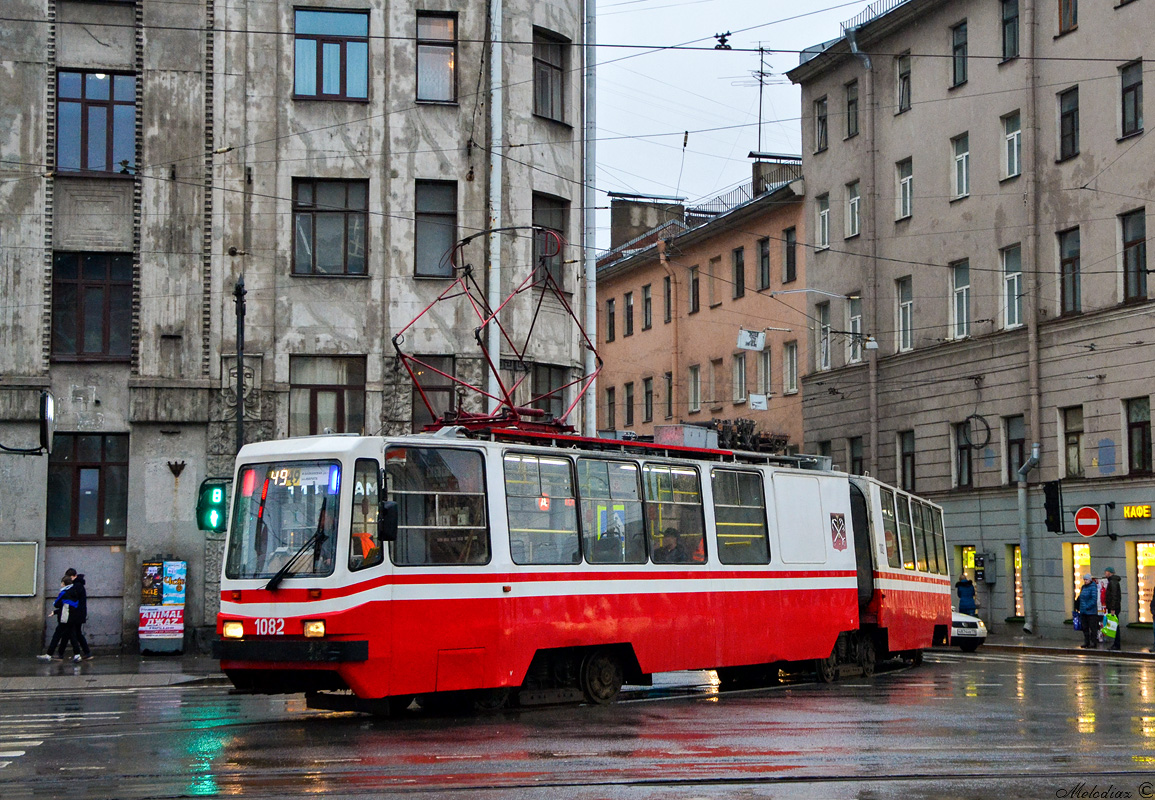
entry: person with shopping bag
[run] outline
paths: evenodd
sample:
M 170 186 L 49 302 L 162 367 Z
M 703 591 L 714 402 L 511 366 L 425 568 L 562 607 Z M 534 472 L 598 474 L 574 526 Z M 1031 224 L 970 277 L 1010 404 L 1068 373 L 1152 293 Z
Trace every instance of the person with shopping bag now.
M 1121 634 L 1119 617 L 1121 610 L 1121 581 L 1112 566 L 1104 569 L 1103 582 L 1104 587 L 1103 604 L 1105 610 L 1104 623 L 1104 638 L 1113 640 L 1108 649 L 1116 651 L 1121 650 Z
M 1099 620 L 1099 587 L 1090 573 L 1085 573 L 1083 577 L 1083 585 L 1075 603 L 1076 611 L 1080 618 L 1080 626 L 1084 636 L 1084 644 L 1080 649 L 1094 649 L 1098 647 Z

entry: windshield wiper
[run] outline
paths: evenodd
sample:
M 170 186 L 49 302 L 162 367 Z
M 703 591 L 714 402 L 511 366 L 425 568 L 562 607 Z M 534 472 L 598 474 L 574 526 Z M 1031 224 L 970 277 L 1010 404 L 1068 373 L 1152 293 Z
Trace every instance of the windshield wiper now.
M 281 581 L 288 575 L 289 571 L 301 556 L 310 546 L 314 546 L 314 562 L 317 556 L 317 550 L 328 537 L 324 530 L 325 515 L 327 500 L 327 496 L 322 502 L 316 531 L 280 569 L 268 582 L 264 588 L 270 591 L 275 590 Z

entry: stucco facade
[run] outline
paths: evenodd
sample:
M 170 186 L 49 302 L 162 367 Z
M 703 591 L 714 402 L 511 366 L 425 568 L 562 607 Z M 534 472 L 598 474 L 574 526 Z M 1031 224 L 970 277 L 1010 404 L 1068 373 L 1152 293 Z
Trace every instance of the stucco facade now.
M 245 441 L 332 429 L 373 433 L 411 430 L 415 408 L 408 376 L 396 363 L 392 337 L 443 291 L 453 275 L 443 244 L 493 228 L 521 226 L 501 236 L 475 238 L 460 257 L 487 287 L 491 240 L 500 247 L 501 289 L 508 293 L 535 264 L 533 224 L 559 231 L 567 242 L 556 267 L 574 308 L 582 308 L 582 3 L 504 0 L 500 92 L 490 93 L 488 4 L 334 1 L 306 11 L 287 1 L 12 0 L 0 36 L 0 63 L 8 76 L 0 110 L 0 281 L 6 301 L 0 320 L 0 443 L 17 448 L 34 444 L 38 390 L 51 389 L 57 400 L 60 440 L 79 450 L 103 442 L 99 453 L 27 457 L 0 453 L 0 541 L 37 542 L 40 554 L 35 597 L 0 597 L 4 652 L 33 652 L 45 636 L 44 610 L 66 565 L 87 573 L 91 603 L 90 641 L 96 646 L 135 646 L 140 562 L 160 554 L 190 562 L 186 627 L 204 633 L 215 617 L 221 537 L 195 530 L 196 488 L 205 476 L 230 476 L 235 446 L 237 344 L 234 287 L 243 275 L 245 291 Z M 462 304 L 428 315 L 406 335 L 405 352 L 439 357 L 459 378 L 486 385 L 472 319 Z M 582 354 L 571 321 L 547 300 L 527 359 L 573 377 L 582 371 Z M 510 306 L 507 324 L 526 328 L 536 305 L 527 295 Z M 503 140 L 491 142 L 493 96 L 499 97 Z M 490 185 L 500 185 L 500 214 L 492 204 Z
M 871 9 L 845 25 L 843 37 L 810 49 L 789 76 L 801 86 L 807 217 L 817 221 L 827 208 L 828 240 L 809 242 L 808 285 L 862 299 L 862 326 L 880 345 L 855 364 L 835 334 L 828 365 L 811 360 L 802 379 L 807 448 L 828 449 L 845 467 L 851 440 L 860 441 L 869 473 L 910 487 L 944 505 L 957 573 L 968 568 L 964 548 L 991 555 L 996 565 L 979 589 L 980 614 L 999 628 L 1034 615 L 1035 630 L 1061 634 L 1070 618 L 1076 573 L 1114 567 L 1123 578 L 1124 624 L 1149 621 L 1155 526 L 1149 518 L 1124 518 L 1124 505 L 1154 501 L 1149 408 L 1153 377 L 1146 247 L 1152 180 L 1142 121 L 1142 65 L 1150 64 L 1154 20 L 1143 3 L 1083 4 L 1074 18 L 1059 12 L 1077 5 L 1039 0 L 912 0 Z M 1041 482 L 1062 478 L 1067 535 L 1045 531 Z M 1074 536 L 1071 512 L 1082 504 L 1099 506 L 1116 538 Z M 1016 470 L 1039 444 L 1040 465 L 1029 473 L 1026 534 L 1021 536 Z M 847 328 L 848 303 L 831 304 L 832 328 Z

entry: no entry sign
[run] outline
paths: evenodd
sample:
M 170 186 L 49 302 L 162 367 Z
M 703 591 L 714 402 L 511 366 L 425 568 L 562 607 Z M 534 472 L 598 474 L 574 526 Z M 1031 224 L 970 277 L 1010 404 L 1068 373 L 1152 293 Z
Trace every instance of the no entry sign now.
M 1076 531 L 1084 537 L 1090 537 L 1095 535 L 1099 530 L 1101 523 L 1100 513 L 1095 508 L 1086 506 L 1078 509 L 1075 514 L 1074 521 Z

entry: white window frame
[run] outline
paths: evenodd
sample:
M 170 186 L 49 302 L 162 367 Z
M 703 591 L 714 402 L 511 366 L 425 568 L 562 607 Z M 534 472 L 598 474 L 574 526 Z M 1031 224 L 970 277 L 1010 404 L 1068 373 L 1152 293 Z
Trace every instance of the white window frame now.
M 847 200 L 846 213 L 846 227 L 845 238 L 851 238 L 860 234 L 860 182 L 856 180 L 846 185 Z
M 1006 330 L 1020 327 L 1024 324 L 1022 317 L 1022 293 L 1023 289 L 1021 244 L 1015 244 L 1000 250 L 1000 260 L 1003 279 L 1003 294 L 1002 298 L 1003 326 Z M 1018 252 L 1018 269 L 1012 273 L 1007 271 L 1008 262 L 1007 257 L 1013 251 Z
M 699 412 L 701 409 L 701 380 L 700 365 L 690 365 L 688 372 L 688 410 L 690 413 Z
M 1021 174 L 1022 166 L 1022 144 L 1021 113 L 1017 110 L 1002 118 L 1004 142 L 1003 153 L 1003 178 L 1015 177 Z
M 911 157 L 896 163 L 896 221 L 912 217 L 913 203 L 913 161 Z
M 849 335 L 847 345 L 847 358 L 849 363 L 858 363 L 862 361 L 864 339 L 863 334 L 863 326 L 862 303 L 861 297 L 848 299 L 848 327 Z
M 969 196 L 969 131 L 951 139 L 953 155 L 952 190 L 954 199 L 959 199 Z
M 821 303 L 816 305 L 815 310 L 818 324 L 817 359 L 816 366 L 818 370 L 829 370 L 831 366 L 831 339 L 832 327 L 830 321 L 830 303 Z
M 733 403 L 741 403 L 747 400 L 746 352 L 732 354 L 732 367 Z
M 794 394 L 798 392 L 797 379 L 797 342 L 788 342 L 784 344 L 783 353 L 783 394 Z
M 906 276 L 895 281 L 896 295 L 896 343 L 898 352 L 905 352 L 913 349 L 913 283 L 912 276 Z
M 771 372 L 772 365 L 771 350 L 767 347 L 760 352 L 758 356 L 758 393 L 768 396 L 771 394 L 772 377 Z
M 829 249 L 829 194 L 825 194 L 816 198 L 817 208 L 817 230 L 818 236 L 817 245 L 817 249 Z
M 895 88 L 896 94 L 895 98 L 896 114 L 903 113 L 911 108 L 912 102 L 912 55 L 908 51 L 895 57 Z
M 971 290 L 969 260 L 964 259 L 951 264 L 952 297 L 951 316 L 951 339 L 962 339 L 970 337 L 970 298 Z M 960 274 L 965 269 L 965 283 L 960 282 Z

